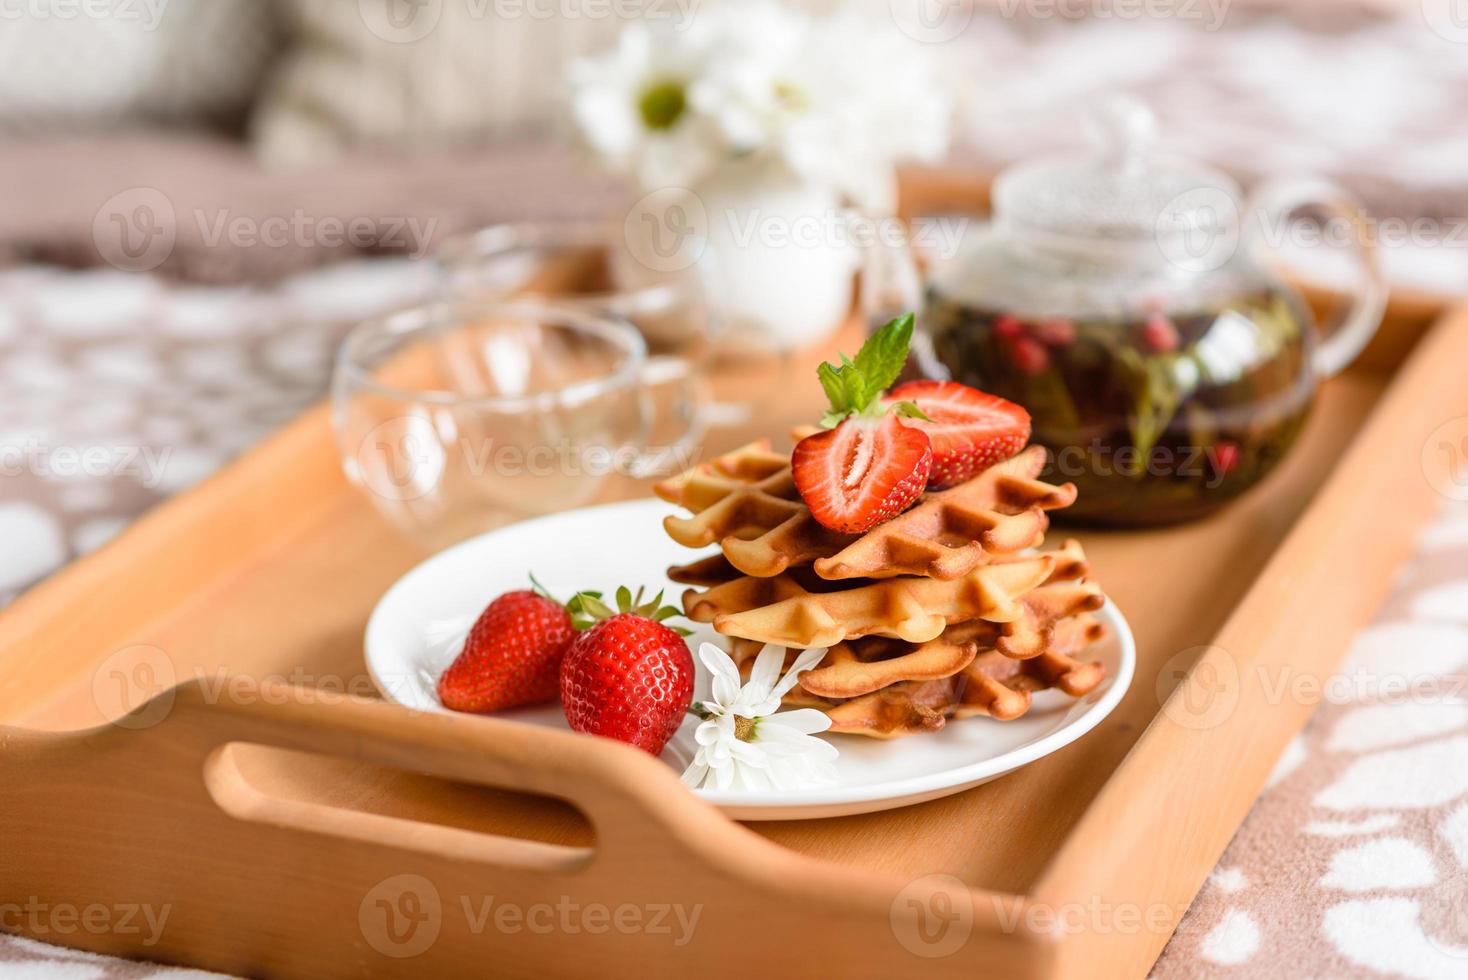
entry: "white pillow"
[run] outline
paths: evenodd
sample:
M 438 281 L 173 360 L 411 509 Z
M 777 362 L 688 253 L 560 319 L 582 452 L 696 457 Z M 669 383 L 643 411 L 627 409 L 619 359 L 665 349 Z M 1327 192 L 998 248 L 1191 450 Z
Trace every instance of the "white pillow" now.
M 196 121 L 240 116 L 249 105 L 277 41 L 272 3 L 262 0 L 5 0 L 0 7 L 0 129 L 11 131 L 77 127 L 141 121 Z

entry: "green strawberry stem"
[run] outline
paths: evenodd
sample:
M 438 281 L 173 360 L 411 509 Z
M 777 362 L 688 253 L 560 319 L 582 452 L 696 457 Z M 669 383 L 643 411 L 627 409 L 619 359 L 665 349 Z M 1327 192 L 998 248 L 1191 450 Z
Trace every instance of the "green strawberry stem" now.
M 668 619 L 682 615 L 682 611 L 675 606 L 663 604 L 664 593 L 660 591 L 647 602 L 643 602 L 644 589 L 640 587 L 635 595 L 624 586 L 617 588 L 615 609 L 605 601 L 602 593 L 595 591 L 579 591 L 565 605 L 571 615 L 573 628 L 584 630 L 598 622 L 620 614 L 634 614 L 666 625 L 683 636 L 691 635 L 692 631 L 677 625 L 666 623 Z
M 929 419 L 913 402 L 905 401 L 889 408 L 881 404 L 882 395 L 897 379 L 906 364 L 915 318 L 912 312 L 894 319 L 872 334 L 864 343 L 854 359 L 841 354 L 839 366 L 824 361 L 817 369 L 818 377 L 827 396 L 830 407 L 820 422 L 824 428 L 833 428 L 849 417 L 880 418 L 890 410 L 901 416 Z

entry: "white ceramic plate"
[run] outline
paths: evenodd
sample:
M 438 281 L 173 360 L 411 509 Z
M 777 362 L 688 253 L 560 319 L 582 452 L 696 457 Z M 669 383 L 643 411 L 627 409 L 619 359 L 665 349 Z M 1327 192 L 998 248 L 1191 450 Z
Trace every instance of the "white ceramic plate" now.
M 670 506 L 654 499 L 570 511 L 505 527 L 457 545 L 429 559 L 400 579 L 379 601 L 368 623 L 365 656 L 371 677 L 386 698 L 415 709 L 445 712 L 435 693 L 437 677 L 455 657 L 470 626 L 486 603 L 502 592 L 527 587 L 530 570 L 555 595 L 568 596 L 580 588 L 612 592 L 620 584 L 666 590 L 675 603 L 683 588 L 667 582 L 664 569 L 695 557 L 668 538 L 660 525 Z M 827 736 L 840 750 L 837 784 L 798 792 L 695 791 L 738 820 L 815 818 L 882 810 L 938 798 L 984 783 L 1062 748 L 1095 727 L 1118 703 L 1132 678 L 1136 653 L 1131 632 L 1120 612 L 1110 603 L 1098 613 L 1109 628 L 1109 637 L 1087 653 L 1107 666 L 1107 680 L 1090 695 L 1076 701 L 1057 691 L 1040 692 L 1028 714 L 1009 723 L 976 717 L 951 724 L 941 731 L 887 742 L 852 736 Z M 695 720 L 690 716 L 662 754 L 662 760 L 680 773 L 692 757 Z M 532 724 L 567 727 L 558 704 L 506 712 L 500 716 Z M 722 638 L 703 627 L 689 638 L 690 645 Z M 708 697 L 708 679 L 700 663 L 695 698 Z

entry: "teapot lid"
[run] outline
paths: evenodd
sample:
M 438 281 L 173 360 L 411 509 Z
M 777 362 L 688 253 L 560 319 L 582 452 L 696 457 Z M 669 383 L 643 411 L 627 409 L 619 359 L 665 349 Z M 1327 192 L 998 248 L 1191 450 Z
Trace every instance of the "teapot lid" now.
M 1180 239 L 1205 233 L 1211 242 L 1222 236 L 1238 235 L 1240 189 L 1235 181 L 1218 170 L 1196 162 L 1155 154 L 1153 147 L 1156 130 L 1155 116 L 1143 104 L 1129 98 L 1109 97 L 1090 120 L 1097 148 L 1090 154 L 1045 157 L 1017 164 L 1000 173 L 994 187 L 995 221 L 1009 232 L 1043 246 L 1113 256 L 1150 252 L 1153 257 L 1189 256 L 1196 248 Z

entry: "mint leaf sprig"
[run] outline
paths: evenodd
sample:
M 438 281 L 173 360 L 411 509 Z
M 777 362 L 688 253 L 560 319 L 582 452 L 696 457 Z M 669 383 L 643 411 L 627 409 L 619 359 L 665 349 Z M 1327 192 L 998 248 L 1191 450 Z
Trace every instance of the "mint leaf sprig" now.
M 853 359 L 841 354 L 839 366 L 824 362 L 818 366 L 817 373 L 830 405 L 821 422 L 822 428 L 834 428 L 849 417 L 879 418 L 889 410 L 880 403 L 884 393 L 897 379 L 906 363 L 915 320 L 912 312 L 891 321 L 870 336 Z M 913 402 L 903 401 L 890 408 L 900 416 L 930 420 Z

